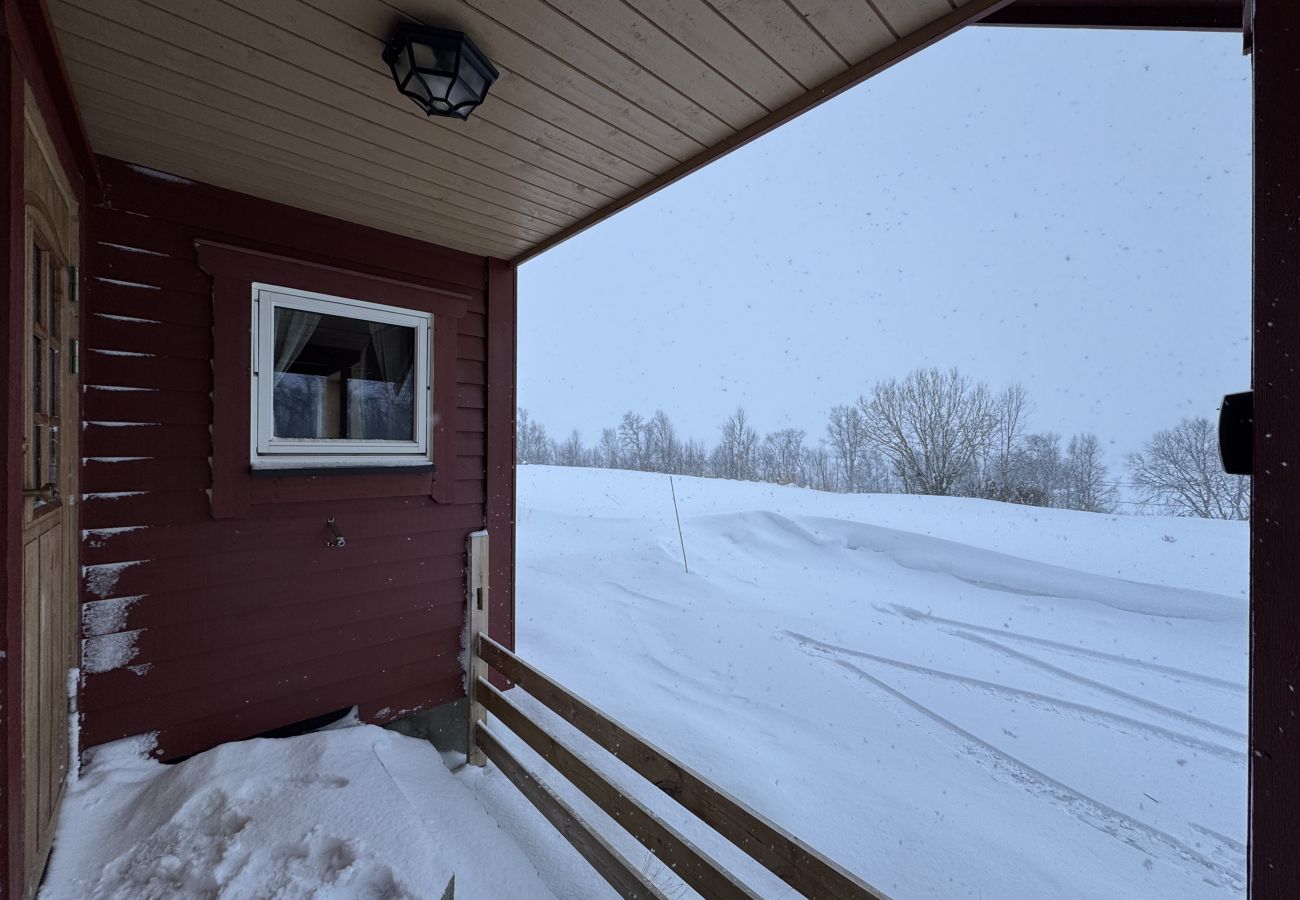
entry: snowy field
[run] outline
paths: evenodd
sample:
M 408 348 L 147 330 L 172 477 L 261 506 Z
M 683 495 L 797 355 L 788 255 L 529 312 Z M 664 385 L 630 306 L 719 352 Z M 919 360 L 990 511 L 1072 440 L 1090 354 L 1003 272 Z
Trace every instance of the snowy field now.
M 597 470 L 522 467 L 519 474 L 517 641 L 521 655 L 895 898 L 1137 898 L 1185 900 L 1244 897 L 1247 529 L 1243 523 L 1097 515 L 956 499 L 834 495 L 762 484 L 676 478 L 690 573 L 684 572 L 667 476 Z M 353 727 L 290 739 L 226 745 L 170 768 L 143 758 L 139 742 L 122 742 L 99 753 L 67 799 L 43 900 L 71 898 L 439 898 L 453 873 L 459 900 L 609 897 L 611 892 L 494 768 L 451 771 L 462 759 L 373 727 Z M 767 897 L 793 897 L 790 891 L 517 691 L 519 702 Z M 691 896 L 678 881 L 570 788 L 563 793 L 673 898 Z M 546 767 L 497 727 L 528 765 Z
M 684 573 L 667 476 L 595 470 L 522 467 L 518 487 L 519 653 L 897 899 L 971 897 L 1035 900 L 1059 897 L 1228 898 L 1244 896 L 1246 791 L 1248 539 L 1245 523 L 1089 514 L 947 498 L 833 495 L 761 484 L 676 478 L 690 574 Z

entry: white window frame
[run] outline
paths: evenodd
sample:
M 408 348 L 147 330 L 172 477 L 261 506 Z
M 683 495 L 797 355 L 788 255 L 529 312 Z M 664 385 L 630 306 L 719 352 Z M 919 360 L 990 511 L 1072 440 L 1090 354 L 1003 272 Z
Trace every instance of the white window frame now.
M 433 317 L 430 313 L 256 282 L 252 284 L 252 346 L 250 450 L 253 469 L 393 466 L 419 466 L 432 464 L 431 418 L 432 389 Z M 415 414 L 415 441 L 387 441 L 348 439 L 299 439 L 274 436 L 274 369 L 275 309 L 286 308 L 416 328 L 414 400 Z

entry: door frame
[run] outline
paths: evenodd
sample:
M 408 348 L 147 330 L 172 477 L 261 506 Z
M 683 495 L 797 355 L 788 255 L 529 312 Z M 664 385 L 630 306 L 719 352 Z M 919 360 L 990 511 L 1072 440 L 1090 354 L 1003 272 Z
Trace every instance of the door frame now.
M 22 817 L 9 825 L 22 836 L 23 897 L 33 897 L 42 877 L 57 826 L 60 804 L 73 771 L 70 716 L 75 705 L 68 688 L 75 688 L 68 671 L 79 664 L 79 486 L 81 415 L 79 366 L 75 358 L 80 337 L 80 312 L 74 279 L 81 246 L 81 201 L 60 158 L 30 86 L 23 87 L 23 289 L 18 311 L 22 319 L 21 444 L 34 415 L 32 383 L 34 319 L 38 311 L 45 313 L 47 336 L 39 363 L 48 408 L 55 384 L 60 428 L 55 482 L 61 492 L 56 504 L 45 507 L 22 494 L 19 538 L 23 564 L 18 595 L 23 682 L 12 696 L 22 735 L 17 763 Z M 51 479 L 49 431 L 40 435 L 41 471 L 31 472 L 34 459 L 20 455 L 21 485 L 39 486 Z M 45 583 L 47 548 L 56 574 L 52 588 Z M 38 545 L 36 565 L 28 572 L 28 549 L 34 543 Z M 40 595 L 29 599 L 31 577 L 39 578 Z M 57 321 L 49 298 L 58 296 Z M 39 246 L 45 255 L 36 258 L 32 248 Z

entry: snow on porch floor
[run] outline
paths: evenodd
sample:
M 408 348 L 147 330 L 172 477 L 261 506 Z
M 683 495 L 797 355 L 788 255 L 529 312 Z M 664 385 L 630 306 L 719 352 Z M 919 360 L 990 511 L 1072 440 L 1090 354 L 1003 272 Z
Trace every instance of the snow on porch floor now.
M 430 744 L 371 726 L 334 728 L 294 738 L 252 740 L 220 746 L 173 766 L 147 759 L 148 745 L 136 738 L 98 748 L 64 801 L 56 844 L 40 900 L 162 900 L 272 898 L 439 900 L 454 874 L 456 900 L 601 896 L 607 893 L 597 877 L 494 768 L 451 770 Z

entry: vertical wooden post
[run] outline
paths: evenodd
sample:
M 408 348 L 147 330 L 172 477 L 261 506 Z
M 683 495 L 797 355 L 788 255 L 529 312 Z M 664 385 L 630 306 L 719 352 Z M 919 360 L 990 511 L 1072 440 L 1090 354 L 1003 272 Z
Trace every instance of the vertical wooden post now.
M 477 686 L 480 678 L 487 679 L 487 666 L 478 652 L 478 635 L 488 635 L 489 619 L 489 554 L 488 531 L 482 530 L 470 534 L 467 543 L 467 689 L 469 714 L 467 764 L 482 767 L 485 763 L 485 756 L 477 741 L 477 732 L 486 715 Z
M 1253 0 L 1254 148 L 1253 358 L 1254 422 L 1251 530 L 1251 667 L 1249 897 L 1253 900 L 1294 899 L 1300 878 L 1300 653 L 1300 447 L 1300 235 L 1300 119 L 1296 115 L 1300 81 L 1300 5 L 1293 0 Z

